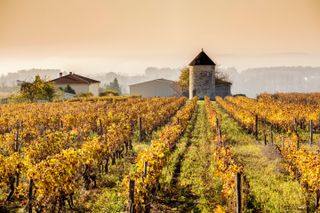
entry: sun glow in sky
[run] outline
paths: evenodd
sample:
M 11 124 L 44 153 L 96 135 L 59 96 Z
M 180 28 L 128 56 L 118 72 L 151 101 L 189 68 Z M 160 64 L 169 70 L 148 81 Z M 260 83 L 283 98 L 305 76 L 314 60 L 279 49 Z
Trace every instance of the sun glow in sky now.
M 40 68 L 56 68 L 84 72 L 118 72 L 130 74 L 142 73 L 147 66 L 170 67 L 181 67 L 187 64 L 203 48 L 221 67 L 234 66 L 240 69 L 259 66 L 277 66 L 283 65 L 292 66 L 301 65 L 320 66 L 320 0 L 133 0 L 0 0 L 0 73 L 14 72 L 19 69 Z

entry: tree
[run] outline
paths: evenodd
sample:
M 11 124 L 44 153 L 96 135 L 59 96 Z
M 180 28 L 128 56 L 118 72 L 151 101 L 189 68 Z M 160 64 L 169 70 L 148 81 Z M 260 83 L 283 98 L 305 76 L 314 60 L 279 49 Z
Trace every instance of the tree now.
M 23 98 L 25 98 L 32 102 L 33 102 L 36 100 L 47 100 L 51 101 L 54 98 L 55 94 L 55 88 L 52 82 L 45 82 L 45 81 L 41 79 L 39 75 L 38 74 L 35 78 L 34 82 L 30 83 L 28 82 L 22 83 L 20 90 L 20 92 Z
M 67 86 L 63 88 L 61 86 L 60 89 L 64 92 L 72 94 L 76 94 L 75 90 L 68 84 Z
M 107 85 L 105 85 L 105 90 L 111 90 L 119 94 L 121 94 L 121 89 L 119 84 L 117 78 L 113 78 L 115 79 Z
M 112 90 L 106 90 L 102 92 L 101 91 L 100 96 L 118 96 L 119 95 L 116 91 Z
M 223 73 L 219 65 L 217 65 L 215 71 L 215 78 L 221 80 L 225 81 L 229 81 L 229 76 L 225 73 Z
M 187 67 L 183 67 L 185 68 L 182 68 L 180 72 L 181 72 L 179 79 L 179 83 L 178 81 L 180 87 L 181 87 L 182 90 L 188 90 L 189 88 L 189 68 Z

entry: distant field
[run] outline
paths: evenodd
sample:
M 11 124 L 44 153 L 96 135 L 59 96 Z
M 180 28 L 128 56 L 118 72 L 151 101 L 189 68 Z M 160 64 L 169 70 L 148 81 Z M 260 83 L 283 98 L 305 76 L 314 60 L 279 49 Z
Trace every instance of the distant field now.
M 39 212 L 123 212 L 131 210 L 137 212 L 237 212 L 313 212 L 319 209 L 320 187 L 320 159 L 319 155 L 320 129 L 320 106 L 318 93 L 308 94 L 261 94 L 257 100 L 244 97 L 217 97 L 216 101 L 179 98 L 146 98 L 134 97 L 80 98 L 67 102 L 27 104 L 5 104 L 0 106 L 0 212 L 18 211 Z
M 9 97 L 12 93 L 2 92 L 0 92 L 0 98 L 5 98 Z

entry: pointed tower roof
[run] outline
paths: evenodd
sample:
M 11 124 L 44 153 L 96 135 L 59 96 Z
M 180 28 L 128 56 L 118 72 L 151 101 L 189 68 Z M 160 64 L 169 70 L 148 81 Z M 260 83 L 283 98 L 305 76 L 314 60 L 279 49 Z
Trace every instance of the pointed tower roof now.
M 203 50 L 202 48 L 202 51 L 196 56 L 192 62 L 190 62 L 189 66 L 202 65 L 216 65 Z

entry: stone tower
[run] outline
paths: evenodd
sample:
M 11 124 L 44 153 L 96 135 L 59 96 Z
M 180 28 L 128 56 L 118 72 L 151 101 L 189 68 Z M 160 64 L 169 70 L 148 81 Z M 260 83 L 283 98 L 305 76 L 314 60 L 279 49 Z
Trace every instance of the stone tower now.
M 189 97 L 191 100 L 193 96 L 197 96 L 201 99 L 203 99 L 205 95 L 209 97 L 213 100 L 215 100 L 215 66 L 216 64 L 208 57 L 206 53 L 202 50 L 196 57 L 189 65 Z

